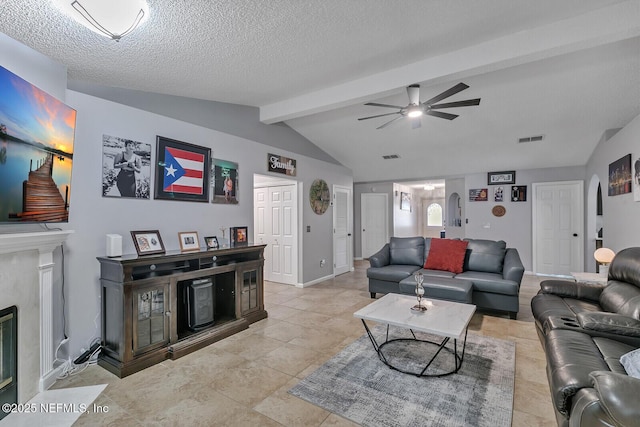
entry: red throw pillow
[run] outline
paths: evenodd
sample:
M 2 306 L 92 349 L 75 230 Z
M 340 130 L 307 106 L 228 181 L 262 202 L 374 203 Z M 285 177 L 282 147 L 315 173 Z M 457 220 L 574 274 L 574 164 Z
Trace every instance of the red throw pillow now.
M 432 238 L 427 259 L 424 266 L 425 269 L 440 270 L 449 271 L 457 274 L 463 272 L 463 267 L 468 241 L 447 239 Z

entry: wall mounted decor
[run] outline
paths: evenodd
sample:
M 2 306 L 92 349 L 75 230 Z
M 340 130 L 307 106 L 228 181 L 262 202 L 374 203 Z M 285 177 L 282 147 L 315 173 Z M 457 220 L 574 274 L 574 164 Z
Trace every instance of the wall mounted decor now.
M 157 135 L 157 160 L 155 178 L 155 198 L 159 199 L 189 201 L 208 202 L 210 162 L 210 149 L 187 143 L 163 137 Z
M 143 231 L 131 231 L 131 235 L 138 255 L 162 254 L 166 252 L 159 232 L 158 230 L 147 230 Z
M 608 196 L 614 196 L 633 192 L 632 191 L 632 179 L 631 158 L 631 154 L 628 154 L 609 165 L 609 169 Z
M 502 172 L 488 172 L 488 185 L 511 184 L 515 184 L 516 176 L 515 171 L 504 171 Z
M 506 213 L 506 209 L 504 206 L 500 205 L 497 205 L 492 208 L 492 214 L 497 217 L 501 217 L 505 215 Z
M 527 186 L 512 186 L 511 189 L 511 201 L 516 202 L 526 202 L 527 198 Z
M 114 136 L 103 135 L 103 147 L 102 168 L 103 172 L 102 187 L 102 196 L 107 197 L 120 197 L 144 199 L 150 199 L 151 153 L 151 144 L 148 144 Z
M 233 162 L 217 159 L 212 159 L 212 165 L 211 182 L 212 196 L 211 203 L 229 204 L 238 204 L 238 185 L 239 183 L 238 164 Z
M 640 201 L 640 156 L 636 156 L 636 159 L 634 165 L 633 189 L 634 191 L 634 201 Z
M 504 199 L 504 187 L 502 186 L 497 186 L 499 187 L 494 187 L 494 201 L 497 202 L 502 202 Z
M 267 169 L 269 172 L 273 172 L 282 174 L 290 176 L 296 176 L 296 160 L 282 156 L 273 154 L 267 154 Z
M 6 223 L 43 222 L 68 222 L 76 120 L 76 111 L 42 90 L 4 68 L 0 67 L 0 222 Z
M 319 215 L 324 214 L 328 207 L 330 202 L 331 195 L 327 184 L 325 180 L 319 179 L 315 179 L 310 187 L 309 194 L 310 205 L 313 212 Z
M 400 195 L 400 210 L 411 211 L 411 193 L 401 192 Z
M 244 226 L 239 227 L 230 227 L 230 247 L 247 246 L 248 244 L 248 227 Z
M 484 188 L 482 189 L 470 189 L 469 192 L 469 201 L 487 201 L 488 199 L 488 189 Z

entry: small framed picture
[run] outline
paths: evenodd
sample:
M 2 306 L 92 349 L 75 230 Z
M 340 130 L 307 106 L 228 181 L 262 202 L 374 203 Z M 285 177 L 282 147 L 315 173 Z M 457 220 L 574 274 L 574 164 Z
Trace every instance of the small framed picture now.
M 209 236 L 204 238 L 207 249 L 218 249 L 219 247 L 219 243 L 217 237 L 218 236 Z
M 516 176 L 516 171 L 503 171 L 501 172 L 488 172 L 488 185 L 512 184 L 515 184 Z
M 527 187 L 526 185 L 524 186 L 512 186 L 511 189 L 511 201 L 516 202 L 526 202 L 527 200 Z
M 230 227 L 230 247 L 241 246 L 248 246 L 248 227 L 243 226 L 241 227 Z
M 180 247 L 181 251 L 196 251 L 200 249 L 199 245 L 198 234 L 194 230 L 190 232 L 178 232 L 179 237 Z
M 131 234 L 138 256 L 144 255 L 159 254 L 165 253 L 165 249 L 159 232 L 158 230 L 147 230 L 143 231 L 131 231 Z
M 411 211 L 411 193 L 409 193 L 401 192 L 401 196 L 400 209 L 403 210 L 407 211 Z

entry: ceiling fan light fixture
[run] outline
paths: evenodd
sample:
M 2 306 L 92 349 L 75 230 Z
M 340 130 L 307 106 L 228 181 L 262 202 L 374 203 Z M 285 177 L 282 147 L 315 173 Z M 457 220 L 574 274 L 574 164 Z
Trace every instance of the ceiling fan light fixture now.
M 111 38 L 113 40 L 118 41 L 123 37 L 131 33 L 148 18 L 149 10 L 146 0 L 112 0 L 108 1 L 98 0 L 56 0 L 59 9 L 82 25 L 98 34 Z
M 409 110 L 407 114 L 408 117 L 413 118 L 419 117 L 423 115 L 423 111 L 421 108 L 417 108 L 417 107 Z

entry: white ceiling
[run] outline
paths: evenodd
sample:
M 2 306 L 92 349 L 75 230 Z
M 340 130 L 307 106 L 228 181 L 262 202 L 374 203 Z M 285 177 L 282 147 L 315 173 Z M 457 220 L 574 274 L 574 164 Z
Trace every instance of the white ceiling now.
M 386 180 L 402 181 L 453 176 L 476 172 L 562 166 L 585 164 L 605 130 L 622 127 L 640 113 L 640 0 L 482 0 L 347 0 L 304 1 L 300 0 L 149 0 L 150 17 L 141 27 L 118 43 L 97 35 L 60 13 L 50 0 L 2 0 L 0 31 L 67 66 L 69 80 L 260 107 L 260 117 L 266 124 L 283 121 L 352 170 L 356 182 Z M 462 81 L 471 87 L 443 102 L 481 97 L 480 106 L 446 110 L 460 116 L 452 121 L 427 116 L 421 119 L 422 128 L 412 129 L 407 118 L 376 131 L 388 118 L 360 121 L 356 118 L 394 111 L 362 104 L 368 102 L 407 105 L 406 85 L 421 83 L 421 101 L 429 98 Z M 517 138 L 543 134 L 546 138 L 540 143 L 517 144 Z M 399 154 L 399 160 L 382 160 L 386 154 Z

